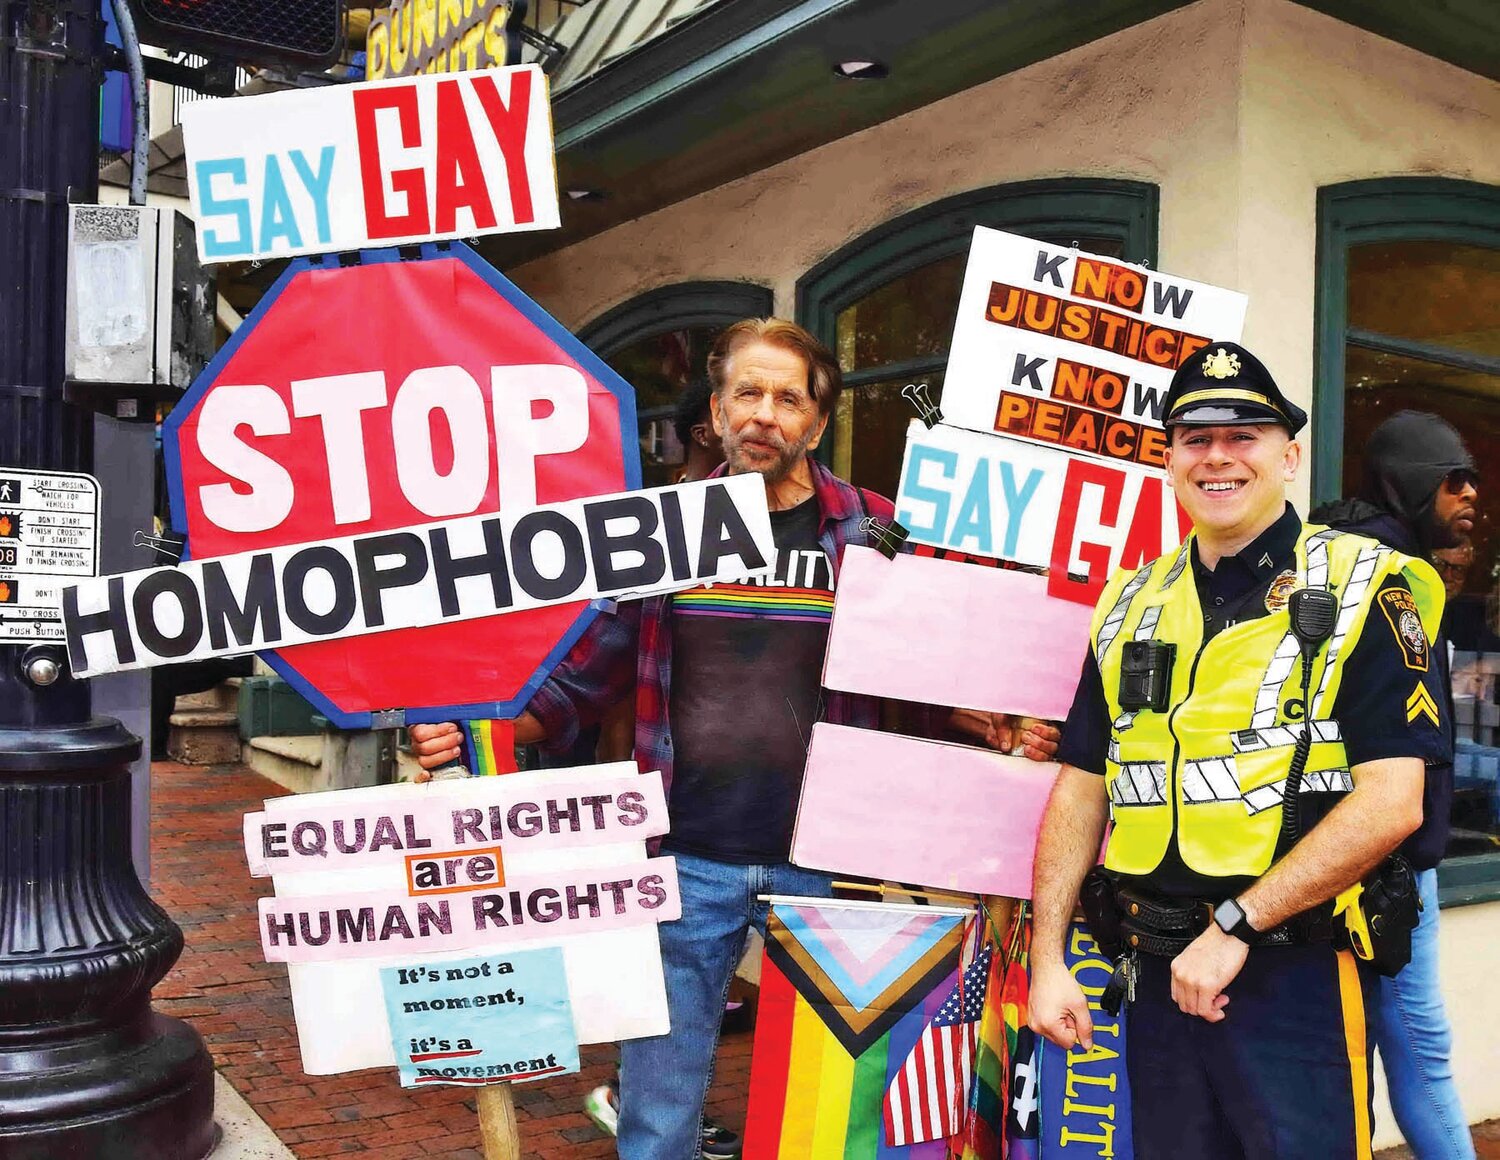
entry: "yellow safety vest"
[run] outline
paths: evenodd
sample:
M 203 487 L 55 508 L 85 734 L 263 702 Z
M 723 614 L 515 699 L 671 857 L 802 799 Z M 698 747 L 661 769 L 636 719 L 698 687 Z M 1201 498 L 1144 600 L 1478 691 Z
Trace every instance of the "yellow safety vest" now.
M 1266 616 L 1226 627 L 1205 644 L 1203 614 L 1189 566 L 1191 538 L 1181 548 L 1133 571 L 1118 571 L 1107 584 L 1094 615 L 1092 637 L 1112 724 L 1105 774 L 1113 826 L 1106 853 L 1106 867 L 1128 875 L 1148 875 L 1159 866 L 1175 831 L 1185 866 L 1202 876 L 1260 876 L 1271 866 L 1281 825 L 1283 791 L 1302 721 L 1287 714 L 1302 697 L 1300 652 L 1285 605 Z M 1296 586 L 1327 587 L 1340 599 L 1335 633 L 1318 651 L 1310 680 L 1313 741 L 1302 784 L 1303 791 L 1348 792 L 1353 786 L 1338 723 L 1328 718 L 1343 675 L 1382 582 L 1399 572 L 1409 585 L 1430 648 L 1443 610 L 1444 590 L 1431 566 L 1364 537 L 1306 524 L 1296 547 Z M 1123 643 L 1151 638 L 1176 645 L 1168 711 L 1124 710 L 1118 700 Z

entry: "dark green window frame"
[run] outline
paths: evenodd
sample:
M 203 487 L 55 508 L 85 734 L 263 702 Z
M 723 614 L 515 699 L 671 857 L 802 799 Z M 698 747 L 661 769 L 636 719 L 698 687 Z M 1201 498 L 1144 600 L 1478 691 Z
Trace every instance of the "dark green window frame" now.
M 1500 248 L 1500 187 L 1455 179 L 1398 177 L 1356 181 L 1322 188 L 1318 195 L 1314 368 L 1315 372 L 1312 493 L 1314 504 L 1338 498 L 1342 489 L 1344 413 L 1345 351 L 1347 343 L 1500 375 L 1500 362 L 1482 356 L 1461 354 L 1426 344 L 1349 328 L 1347 312 L 1348 252 L 1355 245 L 1398 241 L 1453 241 Z M 1500 900 L 1500 856 L 1475 855 L 1445 860 L 1439 867 L 1439 898 L 1444 907 Z
M 670 329 L 705 326 L 725 326 L 745 318 L 767 316 L 773 312 L 774 297 L 771 289 L 753 283 L 733 281 L 692 281 L 668 285 L 645 292 L 605 312 L 579 330 L 578 337 L 599 356 L 607 360 L 615 353 L 639 339 Z
M 996 185 L 946 198 L 905 214 L 871 230 L 824 259 L 800 278 L 796 288 L 796 320 L 831 348 L 835 345 L 837 316 L 850 305 L 894 279 L 940 259 L 967 252 L 975 226 L 984 226 L 1032 236 L 1109 238 L 1119 241 L 1125 261 L 1156 264 L 1160 194 L 1155 184 L 1113 179 L 1057 178 Z M 845 374 L 845 386 L 854 387 L 895 376 L 916 378 L 943 369 L 946 355 Z M 819 449 L 819 457 L 828 460 L 839 433 L 832 430 Z
M 580 329 L 577 336 L 606 362 L 635 342 L 670 330 L 703 327 L 721 328 L 748 317 L 770 316 L 775 305 L 772 289 L 751 282 L 727 281 L 683 281 L 649 290 L 605 312 Z M 659 406 L 637 409 L 638 435 L 643 438 L 652 424 L 672 416 L 675 406 Z
M 1351 246 L 1394 241 L 1455 241 L 1500 248 L 1500 187 L 1454 179 L 1430 178 L 1382 178 L 1345 183 L 1319 189 L 1317 231 L 1314 424 L 1312 492 L 1314 504 L 1339 498 L 1342 485 L 1344 413 L 1345 347 L 1348 343 L 1500 375 L 1500 363 L 1480 356 L 1463 356 L 1421 343 L 1350 329 L 1347 323 L 1347 258 Z

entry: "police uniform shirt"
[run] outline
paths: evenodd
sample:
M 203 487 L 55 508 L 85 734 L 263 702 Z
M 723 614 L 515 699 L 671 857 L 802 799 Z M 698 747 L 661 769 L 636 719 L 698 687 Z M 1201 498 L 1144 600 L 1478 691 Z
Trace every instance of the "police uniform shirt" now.
M 1339 723 L 1350 767 L 1383 758 L 1416 757 L 1429 764 L 1451 761 L 1447 700 L 1424 640 L 1419 647 L 1403 638 L 1399 613 L 1403 598 L 1386 593 L 1410 591 L 1403 577 L 1387 578 L 1375 597 L 1329 715 Z M 1201 564 L 1194 539 L 1191 564 L 1205 624 L 1204 642 L 1232 624 L 1268 615 L 1265 598 L 1275 577 L 1296 567 L 1295 549 L 1303 524 L 1289 504 L 1281 518 L 1238 554 L 1222 558 L 1212 571 Z M 1096 659 L 1090 647 L 1061 739 L 1057 760 L 1103 776 L 1112 724 Z M 1166 895 L 1220 899 L 1241 891 L 1251 880 L 1211 879 L 1195 873 L 1182 864 L 1175 836 L 1160 866 L 1149 877 L 1149 887 Z M 1329 795 L 1307 793 L 1305 815 L 1309 827 L 1334 804 Z M 1177 664 L 1191 664 L 1194 658 L 1178 654 Z

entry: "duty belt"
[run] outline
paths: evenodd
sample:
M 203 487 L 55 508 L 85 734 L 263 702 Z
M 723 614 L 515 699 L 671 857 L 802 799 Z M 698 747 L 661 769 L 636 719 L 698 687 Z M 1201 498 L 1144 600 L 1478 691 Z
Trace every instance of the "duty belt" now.
M 1116 898 L 1121 917 L 1121 928 L 1126 947 L 1143 953 L 1169 958 L 1178 955 L 1212 924 L 1216 903 L 1205 900 L 1167 898 L 1148 894 L 1123 885 L 1117 887 Z M 1330 907 L 1319 905 L 1270 930 L 1258 933 L 1250 945 L 1256 946 L 1278 946 L 1301 945 L 1331 940 L 1333 931 Z

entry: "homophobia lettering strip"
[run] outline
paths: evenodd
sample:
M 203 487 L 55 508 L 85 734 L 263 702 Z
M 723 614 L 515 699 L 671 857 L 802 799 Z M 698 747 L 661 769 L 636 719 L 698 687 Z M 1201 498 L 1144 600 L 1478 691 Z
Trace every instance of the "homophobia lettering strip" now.
M 161 664 L 455 622 L 582 600 L 663 592 L 769 571 L 775 548 L 762 484 L 751 474 L 458 519 L 398 530 L 277 547 L 89 580 L 63 591 L 63 616 L 73 673 L 91 676 Z

